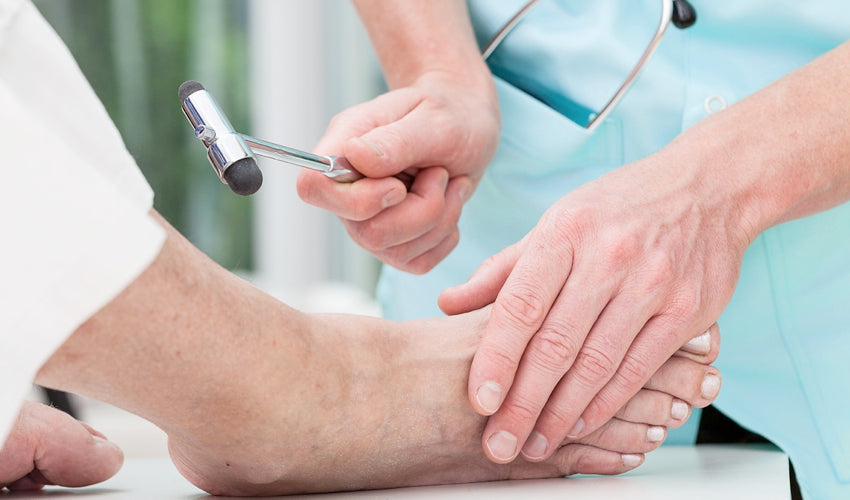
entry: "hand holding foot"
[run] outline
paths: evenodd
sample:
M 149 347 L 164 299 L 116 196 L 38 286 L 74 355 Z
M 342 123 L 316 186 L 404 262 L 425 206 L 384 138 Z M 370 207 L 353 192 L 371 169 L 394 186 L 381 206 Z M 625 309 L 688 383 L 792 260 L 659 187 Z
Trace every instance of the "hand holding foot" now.
M 485 418 L 476 414 L 466 400 L 466 374 L 488 318 L 487 309 L 454 317 L 396 323 L 375 318 L 340 315 L 307 316 L 284 305 L 213 264 L 164 223 L 170 237 L 156 262 L 118 297 L 80 328 L 41 369 L 37 383 L 98 398 L 143 416 L 160 426 L 169 436 L 169 448 L 176 466 L 190 481 L 212 494 L 267 495 L 522 478 L 552 477 L 577 473 L 620 473 L 640 465 L 643 454 L 657 447 L 664 436 L 663 426 L 682 419 L 657 415 L 658 406 L 673 410 L 673 397 L 693 405 L 704 401 L 690 396 L 708 368 L 702 363 L 681 356 L 675 378 L 661 375 L 619 417 L 577 443 L 558 443 L 549 458 L 536 464 L 522 459 L 506 465 L 493 464 L 480 450 Z

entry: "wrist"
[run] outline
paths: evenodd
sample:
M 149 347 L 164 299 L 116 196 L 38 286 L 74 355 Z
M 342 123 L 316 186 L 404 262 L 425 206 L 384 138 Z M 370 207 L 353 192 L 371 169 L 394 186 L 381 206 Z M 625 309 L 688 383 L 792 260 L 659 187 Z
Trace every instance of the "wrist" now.
M 466 80 L 472 84 L 489 78 L 489 70 L 482 58 L 473 32 L 466 5 L 463 0 L 430 0 L 426 2 L 388 2 L 381 0 L 356 0 L 355 5 L 374 45 L 390 90 L 411 85 L 423 75 L 434 72 L 444 72 Z
M 850 197 L 850 169 L 846 168 L 849 153 L 850 129 L 846 125 L 846 118 L 850 112 L 850 105 L 835 97 L 843 92 L 846 71 L 842 70 L 850 59 L 850 43 L 843 45 L 728 108 L 704 120 L 681 135 L 667 148 L 676 149 L 686 154 L 680 157 L 706 172 L 703 178 L 707 189 L 719 193 L 740 209 L 741 219 L 751 240 L 763 231 L 782 223 L 812 215 L 846 202 Z

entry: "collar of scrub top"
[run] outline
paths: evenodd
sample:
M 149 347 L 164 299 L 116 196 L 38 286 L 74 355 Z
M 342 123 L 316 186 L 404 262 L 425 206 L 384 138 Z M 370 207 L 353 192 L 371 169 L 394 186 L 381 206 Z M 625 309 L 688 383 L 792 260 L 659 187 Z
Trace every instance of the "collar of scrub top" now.
M 692 26 L 696 21 L 696 10 L 685 0 L 661 0 L 662 11 L 659 23 L 653 36 L 638 60 L 619 88 L 604 107 L 597 113 L 591 115 L 585 127 L 588 131 L 593 131 L 610 114 L 627 91 L 656 49 L 671 22 L 680 29 Z M 522 6 L 512 18 L 499 29 L 482 50 L 482 56 L 486 61 L 504 39 L 519 23 L 539 0 L 530 0 Z

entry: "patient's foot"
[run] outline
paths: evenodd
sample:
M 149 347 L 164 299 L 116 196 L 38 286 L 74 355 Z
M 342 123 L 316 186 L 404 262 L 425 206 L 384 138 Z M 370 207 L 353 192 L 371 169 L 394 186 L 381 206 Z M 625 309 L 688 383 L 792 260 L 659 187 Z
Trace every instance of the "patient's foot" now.
M 166 225 L 170 236 L 155 263 L 118 297 L 74 333 L 41 369 L 37 380 L 40 384 L 86 395 L 117 405 L 153 421 L 168 434 L 170 451 L 177 467 L 189 480 L 210 493 L 236 495 L 276 494 L 567 475 L 578 472 L 614 474 L 636 467 L 665 438 L 665 427 L 680 425 L 689 414 L 689 404 L 703 406 L 713 398 L 698 395 L 704 375 L 718 371 L 703 364 L 711 361 L 717 350 L 695 361 L 682 357 L 668 361 L 668 374 L 660 372 L 620 415 L 581 443 L 564 445 L 553 457 L 537 464 L 518 459 L 506 466 L 491 463 L 479 448 L 484 419 L 473 412 L 466 399 L 466 375 L 488 312 L 398 324 L 370 317 L 302 314 L 275 300 L 213 264 Z M 526 447 L 522 455 L 533 461 L 535 449 Z
M 480 450 L 480 437 L 485 421 L 472 410 L 465 399 L 466 373 L 487 317 L 485 311 L 468 315 L 399 324 L 371 318 L 335 315 L 306 317 L 306 341 L 298 346 L 301 354 L 283 364 L 275 362 L 276 356 L 242 368 L 243 375 L 257 368 L 267 376 L 252 387 L 244 387 L 225 402 L 212 401 L 207 421 L 187 434 L 171 433 L 170 447 L 174 461 L 184 475 L 204 490 L 220 494 L 271 494 L 359 489 L 570 475 L 577 472 L 615 474 L 634 468 L 642 462 L 642 454 L 656 448 L 667 434 L 663 426 L 678 426 L 688 415 L 670 416 L 674 411 L 672 397 L 646 390 L 631 417 L 638 422 L 661 418 L 652 426 L 616 420 L 585 441 L 592 446 L 577 444 L 565 445 L 552 459 L 536 464 L 520 459 L 509 465 L 493 465 Z M 692 378 L 691 387 L 698 387 L 707 367 L 680 359 L 676 363 L 689 363 L 693 374 L 676 376 Z M 667 414 L 651 417 L 652 405 L 667 402 Z M 223 410 L 237 418 L 215 419 L 214 414 Z M 287 336 L 279 337 L 281 348 L 286 346 Z M 690 390 L 682 387 L 682 398 Z

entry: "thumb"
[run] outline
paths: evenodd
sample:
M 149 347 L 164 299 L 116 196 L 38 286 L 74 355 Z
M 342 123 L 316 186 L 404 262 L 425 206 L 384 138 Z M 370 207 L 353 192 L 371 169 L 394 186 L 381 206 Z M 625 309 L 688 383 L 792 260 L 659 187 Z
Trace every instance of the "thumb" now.
M 101 434 L 63 412 L 40 403 L 26 402 L 20 411 L 18 419 L 0 453 L 0 485 L 6 485 L 10 489 L 38 489 L 47 484 L 74 487 L 85 486 L 103 481 L 113 476 L 120 468 L 123 462 L 123 452 L 114 444 L 106 440 Z
M 346 142 L 353 138 L 358 138 L 377 128 L 390 124 L 404 117 L 413 110 L 422 99 L 421 93 L 409 88 L 403 88 L 383 94 L 369 101 L 355 105 L 337 114 L 331 121 L 325 133 L 315 146 L 314 151 L 320 154 L 339 155 L 347 155 Z M 363 165 L 354 165 L 359 168 Z
M 523 239 L 484 261 L 467 282 L 444 290 L 438 298 L 438 305 L 443 312 L 449 315 L 459 314 L 479 309 L 494 302 L 499 292 L 510 274 L 521 254 Z
M 344 154 L 361 172 L 370 177 L 383 177 L 393 175 L 403 171 L 436 166 L 449 167 L 453 176 L 464 173 L 451 170 L 449 163 L 459 154 L 473 146 L 463 143 L 469 134 L 464 132 L 466 127 L 459 121 L 468 119 L 445 106 L 431 103 L 427 95 L 416 92 L 414 99 L 398 100 L 382 112 L 383 121 L 364 133 L 350 138 L 345 143 Z

